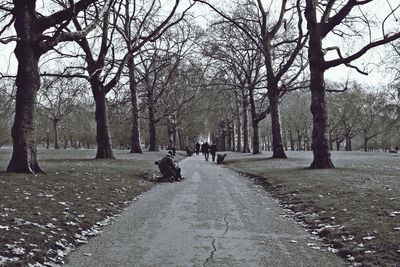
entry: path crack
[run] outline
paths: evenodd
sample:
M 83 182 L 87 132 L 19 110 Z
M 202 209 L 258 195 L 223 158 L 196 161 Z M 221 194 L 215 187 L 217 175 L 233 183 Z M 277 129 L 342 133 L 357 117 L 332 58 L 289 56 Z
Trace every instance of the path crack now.
M 210 255 L 211 256 L 207 258 L 203 264 L 203 267 L 204 265 L 205 267 L 208 262 L 213 260 L 213 257 L 215 253 L 217 250 L 215 246 L 215 239 L 214 237 L 211 243 L 212 247 L 213 247 L 213 251 L 211 251 Z
M 229 228 L 229 223 L 227 219 L 227 215 L 226 214 L 224 218 L 225 226 L 225 232 L 222 234 L 224 235 L 228 232 Z

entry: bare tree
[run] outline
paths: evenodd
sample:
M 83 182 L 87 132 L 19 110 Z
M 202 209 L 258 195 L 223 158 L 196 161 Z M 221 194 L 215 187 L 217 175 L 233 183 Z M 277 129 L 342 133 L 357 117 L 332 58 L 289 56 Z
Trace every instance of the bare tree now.
M 159 113 L 165 120 L 168 126 L 169 144 L 169 148 L 175 147 L 184 150 L 182 142 L 179 142 L 179 147 L 177 141 L 182 136 L 185 129 L 183 126 L 183 120 L 186 115 L 191 112 L 193 106 L 198 101 L 198 97 L 199 88 L 196 86 L 199 84 L 202 77 L 202 72 L 201 66 L 192 65 L 187 59 L 180 64 L 177 70 L 176 74 L 170 83 L 164 95 L 160 100 L 159 107 Z
M 14 25 L 16 36 L 4 37 L 0 39 L 3 44 L 12 41 L 17 42 L 14 52 L 18 62 L 18 67 L 16 81 L 17 90 L 16 95 L 16 103 L 14 124 L 12 128 L 13 148 L 12 158 L 7 168 L 8 172 L 36 173 L 42 171 L 37 160 L 34 118 L 36 102 L 36 96 L 40 86 L 40 77 L 38 65 L 42 55 L 54 48 L 57 44 L 82 38 L 95 28 L 97 20 L 103 16 L 104 9 L 100 9 L 95 20 L 91 22 L 79 31 L 71 32 L 65 31 L 71 20 L 76 17 L 81 11 L 85 10 L 97 0 L 82 0 L 76 3 L 70 1 L 70 5 L 66 7 L 47 15 L 41 14 L 37 11 L 36 0 L 13 0 L 15 1 L 5 3 L 0 7 L 3 13 L 10 18 L 0 32 L 4 33 L 6 29 Z
M 389 131 L 398 127 L 397 115 L 397 111 L 396 107 L 390 104 L 388 95 L 385 91 L 381 91 L 364 89 L 362 93 L 359 97 L 359 100 L 361 104 L 360 111 L 360 115 L 359 121 L 360 127 L 363 137 L 363 148 L 366 153 L 369 149 L 369 142 L 379 136 Z
M 39 108 L 38 110 L 39 114 L 47 118 L 51 121 L 53 125 L 54 139 L 54 148 L 59 150 L 59 143 L 58 126 L 60 121 L 69 114 L 73 111 L 76 104 L 76 99 L 83 90 L 84 92 L 84 85 L 75 79 L 67 79 L 60 77 L 42 77 L 42 85 L 39 91 L 39 98 L 38 102 Z
M 127 50 L 132 55 L 128 60 L 129 85 L 131 96 L 132 113 L 131 146 L 131 153 L 142 153 L 140 142 L 139 119 L 138 98 L 137 94 L 138 88 L 138 80 L 134 53 L 135 55 L 147 42 L 153 42 L 162 36 L 168 29 L 181 21 L 193 4 L 190 4 L 179 16 L 175 16 L 177 10 L 180 4 L 180 0 L 175 0 L 172 9 L 164 15 L 160 15 L 166 11 L 162 9 L 161 1 L 155 0 L 150 1 L 140 0 L 121 0 L 121 2 L 124 12 L 120 12 L 119 17 L 120 25 L 117 25 L 117 29 L 123 38 Z
M 273 18 L 272 4 L 268 10 L 260 0 L 255 1 L 249 0 L 243 2 L 233 15 L 228 15 L 218 9 L 212 5 L 202 0 L 197 1 L 208 5 L 221 16 L 226 20 L 233 24 L 243 32 L 246 37 L 254 43 L 262 53 L 264 57 L 264 63 L 266 70 L 266 74 L 269 105 L 260 115 L 260 122 L 270 112 L 272 124 L 272 136 L 273 158 L 286 158 L 282 142 L 281 125 L 279 111 L 279 99 L 292 82 L 295 82 L 302 69 L 297 67 L 295 73 L 290 74 L 293 77 L 283 81 L 284 76 L 288 74 L 294 64 L 297 57 L 307 40 L 307 35 L 303 34 L 302 23 L 302 16 L 300 0 L 294 1 L 289 5 L 287 0 L 283 0 L 277 18 Z M 290 28 L 297 31 L 286 31 Z
M 310 73 L 311 105 L 311 111 L 313 115 L 312 147 L 314 158 L 310 168 L 314 169 L 331 168 L 335 168 L 332 162 L 326 135 L 327 129 L 327 113 L 325 95 L 326 91 L 324 74 L 327 69 L 341 65 L 345 65 L 358 71 L 364 74 L 366 73 L 350 63 L 359 58 L 372 48 L 394 41 L 400 37 L 400 33 L 385 33 L 385 24 L 382 24 L 382 37 L 373 42 L 370 34 L 370 40 L 367 44 L 351 55 L 343 55 L 339 47 L 335 47 L 323 48 L 322 41 L 326 38 L 329 33 L 336 34 L 345 38 L 350 38 L 355 35 L 341 30 L 339 26 L 347 22 L 355 22 L 355 16 L 357 16 L 370 27 L 370 19 L 362 12 L 362 7 L 370 3 L 375 3 L 378 1 L 370 0 L 350 0 L 345 2 L 333 0 L 326 1 L 316 0 L 306 0 L 305 15 L 310 36 L 308 51 Z M 335 59 L 325 60 L 325 51 L 336 51 L 338 56 Z M 387 19 L 400 7 L 398 6 L 388 14 Z M 348 29 L 358 28 L 353 26 Z
M 107 94 L 116 86 L 120 79 L 124 68 L 127 62 L 132 55 L 128 51 L 116 52 L 117 49 L 113 43 L 116 30 L 115 25 L 117 18 L 117 14 L 111 12 L 111 8 L 107 9 L 101 22 L 101 29 L 97 34 L 96 38 L 83 37 L 75 42 L 80 46 L 84 53 L 83 57 L 86 63 L 85 69 L 89 75 L 88 79 L 91 86 L 91 90 L 95 101 L 96 108 L 95 112 L 96 126 L 96 136 L 97 148 L 96 159 L 113 159 L 114 155 L 112 149 L 111 137 L 110 132 L 107 111 Z M 76 29 L 81 30 L 86 23 L 86 19 L 82 20 L 74 19 L 73 21 Z M 90 17 L 90 14 L 86 14 L 85 18 Z M 115 2 L 113 6 L 115 9 Z
M 140 77 L 140 81 L 144 88 L 144 97 L 148 112 L 149 136 L 149 151 L 158 151 L 157 144 L 156 126 L 166 115 L 160 114 L 159 105 L 162 99 L 167 92 L 171 90 L 171 84 L 173 84 L 174 78 L 178 73 L 179 66 L 189 54 L 194 44 L 190 41 L 192 37 L 192 32 L 183 27 L 176 27 L 174 28 L 169 28 L 167 32 L 152 43 L 148 43 L 139 54 L 141 61 L 140 68 L 138 64 L 137 70 Z
M 11 83 L 11 81 L 7 80 L 2 80 L 0 84 L 0 147 L 10 142 L 9 131 L 11 127 L 12 121 L 11 119 L 14 112 L 15 91 Z

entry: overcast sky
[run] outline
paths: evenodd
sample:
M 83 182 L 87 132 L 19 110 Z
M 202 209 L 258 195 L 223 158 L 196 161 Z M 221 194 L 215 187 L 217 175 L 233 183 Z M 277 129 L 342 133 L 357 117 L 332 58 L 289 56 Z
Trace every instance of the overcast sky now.
M 370 73 L 368 76 L 362 75 L 346 67 L 341 66 L 327 71 L 326 76 L 329 79 L 337 81 L 345 81 L 346 79 L 355 80 L 374 85 L 382 83 L 384 84 L 390 82 L 390 75 L 387 74 L 382 63 L 382 58 L 385 55 L 383 47 L 371 51 L 355 63 L 360 69 L 365 67 Z M 9 69 L 11 74 L 16 72 L 16 61 L 12 52 L 16 43 L 12 43 L 7 45 L 1 45 L 0 59 L 2 63 L 0 66 L 0 71 L 5 74 Z M 380 21 L 390 9 L 388 3 L 391 3 L 392 7 L 398 6 L 398 0 L 376 0 L 374 4 L 370 4 L 368 9 L 364 9 L 365 12 L 372 14 Z M 198 18 L 197 21 L 202 24 L 203 24 L 210 20 L 215 14 L 203 5 L 193 7 L 193 14 Z M 343 47 L 353 47 L 356 51 L 362 42 L 359 42 L 360 37 L 357 37 L 346 43 L 341 43 L 344 41 L 334 38 L 330 38 L 324 44 L 328 46 L 335 45 Z M 164 3 L 166 8 L 169 9 L 175 1 L 171 0 L 162 0 Z M 229 6 L 227 1 L 215 1 L 223 8 Z M 376 30 L 373 34 L 375 39 L 381 36 L 381 31 Z M 183 0 L 181 10 L 190 2 L 187 0 Z M 265 0 L 265 3 L 270 2 Z

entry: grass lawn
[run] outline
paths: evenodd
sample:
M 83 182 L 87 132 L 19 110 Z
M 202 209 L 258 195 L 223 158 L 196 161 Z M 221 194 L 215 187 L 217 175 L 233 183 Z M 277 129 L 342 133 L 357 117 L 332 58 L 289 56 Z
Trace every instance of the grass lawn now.
M 47 174 L 43 175 L 9 174 L 5 171 L 11 155 L 11 149 L 0 149 L 0 266 L 25 266 L 29 263 L 36 264 L 30 266 L 52 266 L 56 263 L 62 263 L 63 257 L 70 249 L 79 244 L 87 242 L 88 236 L 99 234 L 102 225 L 108 224 L 112 219 L 113 215 L 117 214 L 132 201 L 136 199 L 154 184 L 141 178 L 157 173 L 158 169 L 153 162 L 164 156 L 167 152 L 149 152 L 142 154 L 130 154 L 126 151 L 115 151 L 116 160 L 94 160 L 95 150 L 51 150 L 39 149 L 38 152 L 40 165 Z
M 352 152 L 333 152 L 333 159 L 336 169 L 330 170 L 310 170 L 306 169 L 312 161 L 312 154 L 308 152 L 287 152 L 289 159 L 270 159 L 271 154 L 266 151 L 265 155 L 252 155 L 236 153 L 227 154 L 226 165 L 253 178 L 267 189 L 274 197 L 278 198 L 283 206 L 293 211 L 297 219 L 305 223 L 313 234 L 322 238 L 330 246 L 324 249 L 333 251 L 355 266 L 400 266 L 400 154 Z

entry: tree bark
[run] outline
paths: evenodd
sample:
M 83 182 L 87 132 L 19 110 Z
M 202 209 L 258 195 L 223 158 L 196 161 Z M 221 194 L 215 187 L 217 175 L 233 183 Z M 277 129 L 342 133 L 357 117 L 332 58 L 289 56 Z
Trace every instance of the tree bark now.
M 47 129 L 46 136 L 46 149 L 49 149 L 50 147 L 50 136 L 49 129 Z
M 95 112 L 96 126 L 96 132 L 97 150 L 96 159 L 113 159 L 115 158 L 113 154 L 111 139 L 109 128 L 107 112 L 106 95 L 102 91 L 97 85 L 92 84 L 92 88 L 95 100 L 96 108 Z
M 243 123 L 242 127 L 243 135 L 243 148 L 242 153 L 250 153 L 249 143 L 248 126 L 248 102 L 246 96 L 243 96 L 242 102 L 243 110 Z
M 236 143 L 235 142 L 235 126 L 236 128 L 234 121 L 232 123 L 231 139 L 232 144 L 231 148 L 231 152 L 235 152 Z
M 331 160 L 331 154 L 329 150 L 329 146 L 326 135 L 327 123 L 327 116 L 325 98 L 325 91 L 323 77 L 323 73 L 316 74 L 314 73 L 314 82 L 311 78 L 311 88 L 312 95 L 311 106 L 311 110 L 313 117 L 312 145 L 314 159 L 310 167 L 310 168 L 316 169 L 335 168 Z M 313 71 L 321 72 L 318 68 Z
M 290 143 L 291 151 L 295 151 L 295 141 L 291 130 L 289 130 L 289 135 Z
M 347 135 L 346 140 L 345 151 L 352 151 L 352 138 L 348 136 Z
M 238 99 L 237 102 L 236 106 L 237 120 L 236 124 L 237 134 L 237 139 L 236 148 L 236 152 L 241 152 L 242 147 L 242 143 L 241 141 L 242 137 L 241 128 L 240 112 L 240 107 Z
M 135 67 L 134 60 L 132 57 L 128 62 L 129 79 L 129 83 L 131 98 L 131 111 L 132 117 L 131 140 L 131 148 L 130 153 L 142 153 L 142 151 L 140 143 L 140 129 L 139 112 L 137 94 L 137 84 L 135 76 Z
M 327 127 L 327 116 L 325 94 L 326 91 L 324 77 L 325 68 L 324 63 L 324 58 L 322 46 L 322 37 L 319 25 L 317 21 L 316 6 L 316 1 L 311 0 L 307 0 L 305 14 L 307 21 L 307 26 L 310 34 L 308 54 L 310 73 L 311 105 L 311 112 L 313 116 L 312 145 L 313 155 L 314 157 L 310 169 L 318 169 L 335 168 L 331 160 L 331 155 L 326 135 Z
M 158 151 L 157 145 L 156 132 L 156 121 L 155 116 L 154 105 L 152 100 L 152 96 L 149 96 L 148 102 L 148 112 L 149 120 L 148 118 L 149 127 L 148 132 L 149 130 L 149 151 Z
M 301 141 L 302 137 L 299 130 L 297 130 L 297 151 L 301 151 L 302 149 L 302 145 L 301 147 L 302 142 Z
M 174 146 L 173 136 L 174 132 L 173 128 L 170 122 L 168 123 L 167 124 L 167 130 L 168 140 L 168 144 L 167 149 L 171 151 Z
M 226 139 L 227 135 L 225 122 L 226 121 L 222 120 L 220 126 L 221 124 L 221 134 L 220 138 L 221 150 L 219 151 L 225 151 L 226 149 Z
M 252 125 L 253 131 L 253 153 L 251 154 L 262 154 L 260 148 L 260 140 L 259 129 L 259 125 L 258 121 L 253 121 Z
M 173 143 L 172 148 L 175 149 L 177 148 L 177 133 L 176 126 L 174 123 L 172 126 L 172 139 Z
M 364 138 L 364 151 L 367 152 L 368 152 L 368 146 L 369 138 L 365 137 Z
M 272 158 L 287 158 L 286 153 L 285 155 L 282 139 L 281 125 L 279 107 L 279 95 L 277 85 L 274 85 L 274 89 L 272 85 L 269 85 L 268 91 L 268 95 L 270 106 L 271 114 L 270 112 L 271 118 L 271 122 L 272 144 L 272 149 L 273 153 Z
M 18 61 L 18 66 L 16 82 L 17 89 L 16 94 L 15 119 L 12 128 L 13 150 L 11 159 L 7 168 L 7 172 L 28 173 L 43 173 L 37 161 L 37 155 L 35 129 L 34 119 L 37 93 L 40 86 L 40 80 L 38 63 L 39 59 L 42 54 L 37 47 L 38 40 L 41 34 L 37 28 L 37 23 L 35 1 L 27 0 L 23 1 L 14 1 L 14 15 L 15 21 L 14 23 L 17 34 L 20 38 L 17 42 L 15 50 L 15 54 Z
M 227 121 L 227 151 L 231 151 L 232 147 L 232 126 L 230 121 Z
M 55 149 L 59 149 L 60 147 L 59 148 L 58 137 L 58 119 L 54 119 L 53 121 L 54 135 L 54 147 Z
M 338 140 L 336 140 L 336 150 L 339 151 L 340 150 L 340 146 L 341 142 Z
M 252 139 L 253 153 L 251 154 L 261 154 L 260 145 L 259 126 L 259 119 L 256 108 L 254 97 L 254 88 L 249 88 L 249 96 L 250 108 L 252 120 L 253 137 Z

